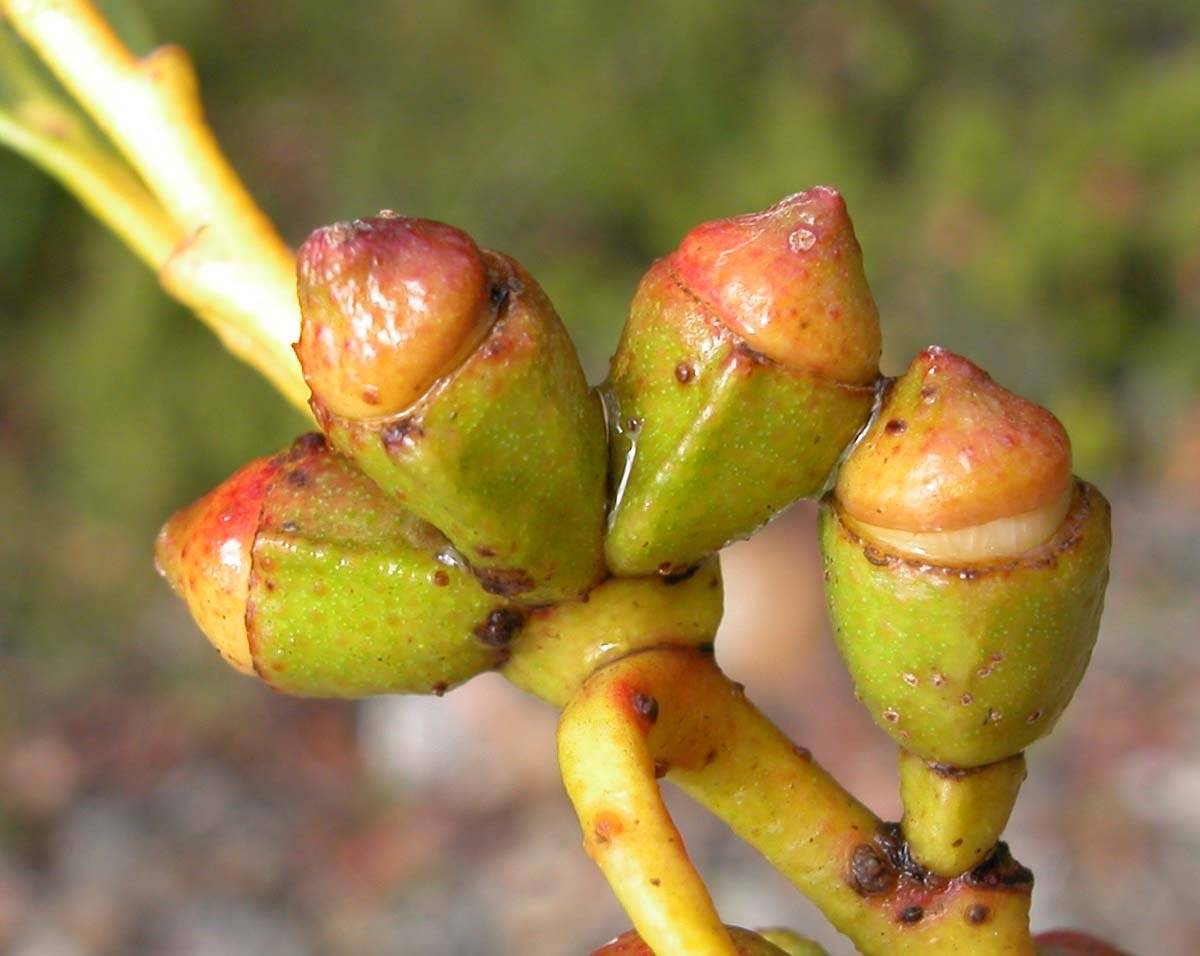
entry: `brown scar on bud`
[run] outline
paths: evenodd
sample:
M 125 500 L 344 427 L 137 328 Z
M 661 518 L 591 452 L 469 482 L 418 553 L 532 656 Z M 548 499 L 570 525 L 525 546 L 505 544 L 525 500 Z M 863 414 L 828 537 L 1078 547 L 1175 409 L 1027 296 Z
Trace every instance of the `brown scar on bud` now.
M 489 613 L 487 617 L 473 628 L 473 633 L 479 641 L 489 647 L 498 648 L 506 647 L 523 625 L 525 617 L 521 610 L 514 608 L 498 608 Z
M 473 567 L 472 570 L 483 589 L 489 593 L 504 597 L 514 597 L 532 590 L 536 585 L 534 578 L 524 569 L 478 568 Z
M 412 450 L 425 433 L 422 427 L 412 416 L 403 416 L 384 428 L 380 434 L 380 439 L 389 454 Z

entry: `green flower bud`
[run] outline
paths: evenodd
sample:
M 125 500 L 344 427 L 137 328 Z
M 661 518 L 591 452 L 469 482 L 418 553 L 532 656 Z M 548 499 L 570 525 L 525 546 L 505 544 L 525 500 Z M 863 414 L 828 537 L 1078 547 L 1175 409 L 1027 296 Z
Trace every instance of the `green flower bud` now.
M 313 391 L 312 409 L 333 444 L 408 508 L 444 532 L 488 590 L 534 605 L 579 596 L 603 577 L 602 539 L 604 518 L 605 428 L 599 400 L 590 393 L 570 339 L 544 293 L 518 263 L 504 256 L 478 250 L 465 234 L 444 225 L 392 216 L 336 225 L 314 232 L 299 252 L 299 285 L 303 327 L 298 353 Z M 367 395 L 379 405 L 363 405 Z
M 872 405 L 880 346 L 877 313 L 863 275 L 860 251 L 839 194 L 820 187 L 787 198 L 764 212 L 705 224 L 690 232 L 676 252 L 655 263 L 639 285 L 606 388 L 612 444 L 613 503 L 605 549 L 613 573 L 632 576 L 684 568 L 736 538 L 745 537 L 797 498 L 818 492 L 843 449 L 865 421 Z
M 332 452 L 320 435 L 307 435 L 279 455 L 249 464 L 211 494 L 173 516 L 159 535 L 155 554 L 159 569 L 186 602 L 203 631 L 234 666 L 259 676 L 278 691 L 306 696 L 355 697 L 391 692 L 439 693 L 503 662 L 509 641 L 519 630 L 525 614 L 484 591 L 434 528 L 399 507 L 349 461 Z
M 860 696 L 878 724 L 907 749 L 929 761 L 967 769 L 1013 756 L 1050 730 L 1069 701 L 1087 665 L 1097 633 L 1107 575 L 1110 540 L 1110 507 L 1096 488 L 1070 478 L 1069 445 L 1054 417 L 1001 388 L 968 361 L 940 350 L 926 350 L 888 392 L 879 413 L 841 470 L 836 493 L 823 501 L 820 525 L 827 595 L 838 644 Z
M 727 926 L 727 930 L 739 956 L 788 956 L 787 952 L 762 937 L 758 934 L 742 928 Z M 593 952 L 592 956 L 654 956 L 653 952 L 635 931 L 631 930 Z M 812 952 L 818 953 L 823 952 L 818 949 Z

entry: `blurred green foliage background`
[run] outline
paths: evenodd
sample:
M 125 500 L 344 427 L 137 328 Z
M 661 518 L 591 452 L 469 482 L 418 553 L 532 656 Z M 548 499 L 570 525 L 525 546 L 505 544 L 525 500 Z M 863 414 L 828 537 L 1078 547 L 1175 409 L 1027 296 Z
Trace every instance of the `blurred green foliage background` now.
M 977 3 L 924 0 L 832 2 L 442 0 L 437 3 L 300 0 L 144 0 L 156 36 L 185 44 L 197 63 L 212 125 L 253 191 L 293 244 L 319 224 L 387 208 L 451 222 L 520 259 L 541 279 L 578 341 L 592 380 L 601 378 L 639 274 L 699 221 L 764 207 L 789 192 L 826 182 L 845 193 L 885 324 L 885 371 L 896 375 L 919 348 L 933 342 L 974 357 L 1001 382 L 1049 406 L 1069 427 L 1080 473 L 1113 490 L 1170 486 L 1194 506 L 1200 395 L 1200 6 L 1190 0 Z M 219 707 L 205 691 L 228 680 L 217 659 L 165 651 L 156 631 L 165 590 L 151 569 L 151 541 L 163 518 L 253 457 L 275 450 L 304 423 L 157 288 L 155 279 L 42 173 L 7 152 L 0 161 L 0 734 L 11 740 L 29 716 L 102 684 L 171 683 L 199 714 Z

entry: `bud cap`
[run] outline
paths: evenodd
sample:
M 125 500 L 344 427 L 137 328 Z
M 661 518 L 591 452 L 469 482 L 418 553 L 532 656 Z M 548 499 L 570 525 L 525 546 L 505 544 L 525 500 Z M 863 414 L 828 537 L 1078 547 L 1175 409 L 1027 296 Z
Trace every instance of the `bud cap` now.
M 940 532 L 974 527 L 1055 506 L 1063 501 L 1071 485 L 1071 450 L 1064 428 L 1049 411 L 1004 389 L 973 363 L 938 346 L 920 352 L 903 376 L 892 384 L 877 415 L 839 471 L 836 494 L 844 512 L 857 521 L 882 528 L 908 532 Z
M 487 271 L 478 248 L 466 233 L 444 224 L 383 213 L 377 217 L 336 224 L 316 230 L 298 251 L 298 292 L 303 323 L 296 350 L 312 394 L 335 414 L 356 420 L 399 413 L 418 399 L 438 378 L 452 370 L 479 341 L 493 316 Z
M 881 343 L 878 312 L 864 276 L 861 252 L 840 193 L 831 188 L 819 186 L 788 197 L 764 211 L 706 223 L 693 229 L 667 261 L 678 278 L 691 293 L 714 309 L 722 322 L 743 338 L 750 347 L 778 363 L 847 384 L 867 384 L 877 377 Z

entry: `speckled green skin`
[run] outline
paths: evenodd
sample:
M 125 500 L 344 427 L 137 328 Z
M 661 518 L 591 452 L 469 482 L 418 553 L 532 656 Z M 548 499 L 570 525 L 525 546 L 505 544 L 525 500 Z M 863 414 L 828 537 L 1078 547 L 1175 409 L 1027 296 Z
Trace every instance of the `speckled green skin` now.
M 330 439 L 383 488 L 446 535 L 490 591 L 534 605 L 577 597 L 603 578 L 602 540 L 605 504 L 606 436 L 602 410 L 597 396 L 590 392 L 566 330 L 538 285 L 511 259 L 489 255 L 490 264 L 507 297 L 487 338 L 455 371 L 439 380 L 421 400 L 402 414 L 374 420 L 350 421 L 332 416 L 314 399 L 314 411 Z
M 871 386 L 848 386 L 783 367 L 748 349 L 741 340 L 676 282 L 662 259 L 646 275 L 638 291 L 605 388 L 611 435 L 611 480 L 614 500 L 605 548 L 609 568 L 618 575 L 633 576 L 685 568 L 734 539 L 747 536 L 792 502 L 819 491 L 838 457 L 867 418 L 875 394 Z
M 358 697 L 385 692 L 439 693 L 503 662 L 506 641 L 519 626 L 522 614 L 483 590 L 469 571 L 445 560 L 448 544 L 436 530 L 396 505 L 348 460 L 329 451 L 317 435 L 298 440 L 267 491 L 254 544 L 246 620 L 254 668 L 264 680 L 282 692 L 307 696 Z
M 1070 513 L 1052 541 L 1008 564 L 973 569 L 933 567 L 888 554 L 864 542 L 849 529 L 829 496 L 821 507 L 820 528 L 827 596 L 837 642 L 860 697 L 876 722 L 902 746 L 928 760 L 966 768 L 987 764 L 1017 753 L 1049 731 L 1069 701 L 1086 668 L 1096 637 L 1107 578 L 1111 537 L 1109 505 L 1094 487 L 1079 481 Z

